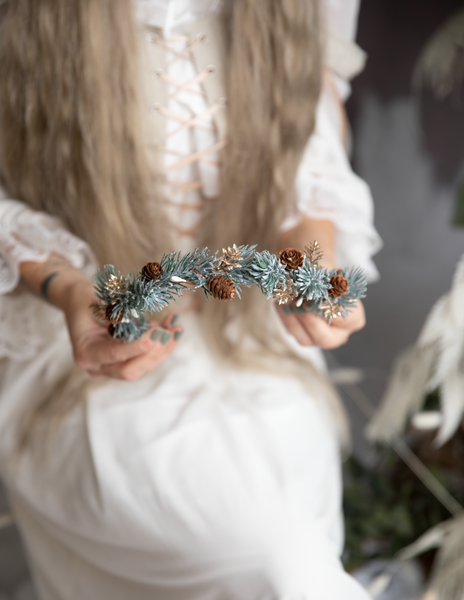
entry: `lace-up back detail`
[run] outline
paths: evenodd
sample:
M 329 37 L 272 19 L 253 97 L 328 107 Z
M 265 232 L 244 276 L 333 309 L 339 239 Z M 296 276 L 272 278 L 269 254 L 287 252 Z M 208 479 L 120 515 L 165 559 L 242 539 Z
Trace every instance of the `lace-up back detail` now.
M 155 101 L 148 109 L 158 118 L 165 120 L 166 130 L 166 139 L 164 145 L 154 139 L 151 144 L 152 149 L 164 154 L 167 209 L 172 226 L 179 236 L 181 245 L 190 247 L 200 225 L 202 217 L 201 210 L 207 202 L 214 200 L 217 195 L 218 170 L 220 166 L 220 157 L 218 153 L 225 145 L 226 141 L 218 139 L 218 132 L 213 118 L 216 113 L 225 108 L 226 102 L 223 97 L 209 106 L 202 85 L 208 79 L 216 76 L 216 66 L 211 64 L 196 72 L 193 54 L 194 49 L 205 42 L 206 34 L 199 33 L 191 42 L 187 36 L 162 37 L 156 33 L 149 33 L 146 38 L 148 43 L 154 44 L 166 52 L 166 69 L 157 67 L 150 70 L 150 77 L 156 78 L 167 86 L 167 106 Z

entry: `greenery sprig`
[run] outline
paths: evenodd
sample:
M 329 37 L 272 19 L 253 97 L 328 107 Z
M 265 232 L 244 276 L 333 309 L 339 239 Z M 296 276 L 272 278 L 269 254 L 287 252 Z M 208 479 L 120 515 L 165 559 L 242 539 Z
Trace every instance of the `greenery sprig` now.
M 147 263 L 139 273 L 124 276 L 111 265 L 106 265 L 95 276 L 95 290 L 99 302 L 93 305 L 96 314 L 104 321 L 109 322 L 109 332 L 113 337 L 129 342 L 138 339 L 150 327 L 145 315 L 161 310 L 187 290 L 194 291 L 201 288 L 206 296 L 222 300 L 228 300 L 240 295 L 243 287 L 257 286 L 268 299 L 274 298 L 280 305 L 291 302 L 328 320 L 346 316 L 358 299 L 365 297 L 367 281 L 361 268 L 327 270 L 319 264 L 323 254 L 318 244 L 314 242 L 302 252 L 290 247 L 276 255 L 267 251 L 257 252 L 255 246 L 235 246 L 223 250 L 223 254 L 213 253 L 207 248 L 183 254 L 179 252 L 164 254 L 160 262 Z

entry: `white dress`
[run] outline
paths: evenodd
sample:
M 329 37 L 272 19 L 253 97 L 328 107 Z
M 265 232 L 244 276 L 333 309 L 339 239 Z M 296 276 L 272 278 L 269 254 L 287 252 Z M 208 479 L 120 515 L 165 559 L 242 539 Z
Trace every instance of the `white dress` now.
M 64 230 L 59 221 L 4 196 L 0 201 L 0 292 L 0 383 L 0 472 L 8 489 L 29 556 L 41 600 L 320 600 L 364 600 L 368 596 L 343 569 L 339 560 L 343 543 L 339 446 L 329 410 L 296 380 L 257 372 L 244 372 L 223 366 L 206 346 L 195 314 L 182 316 L 185 335 L 173 355 L 151 374 L 134 383 L 110 381 L 105 385 L 89 386 L 86 376 L 74 368 L 67 332 L 60 312 L 28 294 L 12 293 L 19 280 L 18 264 L 24 260 L 44 260 L 51 251 L 62 254 L 91 277 L 96 265 L 87 245 Z M 337 231 L 337 260 L 342 265 L 361 264 L 373 278 L 376 269 L 369 259 L 381 243 L 372 224 L 372 204 L 367 185 L 351 172 L 340 138 L 340 125 L 327 87 L 318 108 L 316 131 L 310 141 L 296 180 L 296 195 L 285 225 L 292 226 L 301 214 L 334 220 Z M 28 407 L 55 392 L 70 396 L 85 389 L 86 399 L 68 416 L 52 440 L 46 460 L 34 459 L 32 450 L 18 463 L 11 457 L 16 425 Z M 138 0 L 138 19 L 161 27 L 178 38 L 188 21 L 220 9 L 219 2 L 178 0 Z M 208 160 L 183 167 L 175 173 L 176 180 L 200 181 L 203 196 L 214 196 L 218 180 L 214 153 Z M 190 154 L 215 143 L 207 129 L 197 128 L 168 136 L 167 150 Z M 174 206 L 198 202 L 198 188 L 171 194 L 171 216 L 190 231 L 199 213 Z M 169 110 L 202 113 L 205 101 L 200 94 L 184 92 L 172 99 Z M 191 61 L 174 61 L 168 75 L 183 82 L 195 75 Z M 193 245 L 185 234 L 178 239 L 180 247 Z M 308 358 L 321 365 L 319 354 L 310 349 Z M 176 154 L 166 153 L 166 165 L 172 165 Z M 176 126 L 168 122 L 168 135 Z M 67 386 L 61 383 L 71 373 Z

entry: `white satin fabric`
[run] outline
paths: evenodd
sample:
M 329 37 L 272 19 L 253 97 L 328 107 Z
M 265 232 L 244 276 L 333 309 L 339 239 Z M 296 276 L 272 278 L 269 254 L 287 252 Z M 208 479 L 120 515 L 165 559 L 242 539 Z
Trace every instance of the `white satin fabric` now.
M 183 315 L 184 337 L 173 355 L 154 372 L 135 383 L 92 381 L 73 365 L 72 354 L 62 314 L 26 293 L 0 296 L 0 471 L 8 488 L 42 600 L 357 600 L 366 600 L 367 594 L 344 572 L 339 559 L 343 545 L 339 446 L 333 421 L 315 382 L 312 392 L 288 376 L 235 370 L 220 363 L 206 345 L 196 315 Z M 295 225 L 299 214 L 332 219 L 337 227 L 337 253 L 340 264 L 361 264 L 376 275 L 369 257 L 380 244 L 372 223 L 372 203 L 367 186 L 351 172 L 340 138 L 340 127 L 329 88 L 325 90 L 318 109 L 316 132 L 310 141 L 296 180 L 296 195 L 284 227 Z M 24 260 L 42 260 L 57 251 L 91 276 L 96 264 L 87 245 L 63 229 L 57 220 L 4 197 L 0 201 L 0 291 L 11 292 L 18 282 L 18 265 Z M 44 456 L 31 448 L 20 463 L 12 456 L 18 424 L 27 410 L 42 399 L 59 392 L 67 400 L 85 397 L 63 422 Z M 188 21 L 220 8 L 219 3 L 205 2 L 138 0 L 138 17 L 165 29 L 167 34 L 181 33 Z M 217 176 L 215 165 L 200 165 L 195 173 L 190 166 L 175 175 L 187 180 L 200 175 L 204 195 L 214 195 Z M 181 135 L 170 142 L 181 151 L 192 152 L 208 141 L 195 129 L 192 135 Z M 204 100 L 187 93 L 178 97 L 169 108 L 201 112 Z M 194 72 L 192 62 L 177 61 L 168 73 L 186 82 Z M 172 197 L 173 202 L 195 202 L 200 195 L 197 190 Z M 318 352 L 311 349 L 304 353 L 310 362 L 322 364 Z M 286 335 L 274 314 L 276 335 Z M 187 224 L 199 217 L 191 211 Z

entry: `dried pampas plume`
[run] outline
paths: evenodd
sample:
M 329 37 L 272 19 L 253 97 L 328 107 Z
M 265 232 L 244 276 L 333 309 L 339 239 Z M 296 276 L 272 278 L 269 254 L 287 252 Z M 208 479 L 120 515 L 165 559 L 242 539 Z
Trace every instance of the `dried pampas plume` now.
M 461 8 L 456 12 L 432 35 L 421 54 L 415 69 L 413 80 L 414 88 L 419 89 L 425 84 L 429 85 L 438 99 L 443 100 L 461 85 L 464 79 L 464 9 Z
M 451 600 L 462 600 L 464 596 L 464 514 L 449 522 L 448 530 L 434 563 L 434 568 L 432 574 L 432 578 L 428 594 L 433 598 Z
M 464 254 L 458 263 L 450 292 L 440 298 L 431 311 L 415 346 L 400 356 L 396 363 L 385 395 L 378 410 L 367 427 L 367 436 L 374 441 L 390 441 L 400 434 L 410 416 L 419 410 L 427 393 L 438 388 L 440 393 L 441 415 L 441 423 L 436 442 L 441 445 L 451 438 L 462 421 L 464 410 L 464 310 L 463 306 L 464 288 Z

